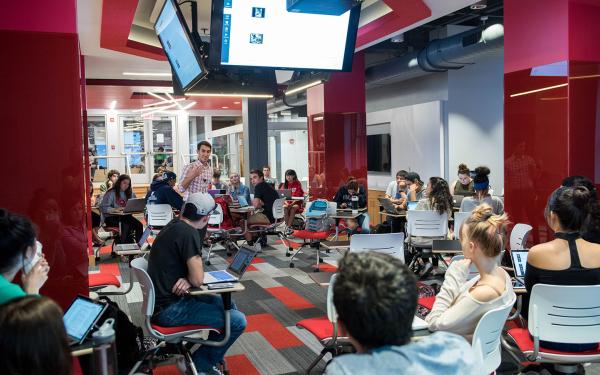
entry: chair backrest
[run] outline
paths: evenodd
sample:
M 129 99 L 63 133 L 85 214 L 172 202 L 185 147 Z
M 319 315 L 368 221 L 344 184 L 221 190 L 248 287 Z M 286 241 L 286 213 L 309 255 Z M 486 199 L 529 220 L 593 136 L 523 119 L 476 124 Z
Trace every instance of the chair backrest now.
M 540 340 L 563 343 L 596 343 L 600 341 L 600 285 L 567 286 L 559 285 L 535 284 L 532 290 L 529 305 L 529 311 L 528 330 L 534 337 L 538 336 Z
M 510 250 L 514 250 L 525 249 L 530 231 L 532 230 L 532 226 L 528 225 L 529 224 L 517 223 L 513 228 L 510 235 Z
M 223 211 L 221 205 L 218 204 L 215 209 L 211 214 L 208 221 L 208 225 L 221 225 L 223 221 Z
M 456 239 L 460 239 L 460 230 L 461 226 L 466 219 L 471 215 L 471 212 L 455 212 L 454 215 L 454 235 Z
M 472 345 L 476 352 L 480 352 L 483 360 L 483 373 L 488 374 L 493 373 L 499 366 L 501 362 L 501 344 L 500 340 L 503 328 L 510 312 L 516 300 L 516 295 L 513 294 L 513 298 L 504 305 L 489 311 L 484 314 L 479 321 L 475 330 L 472 341 Z
M 334 283 L 337 277 L 337 273 L 336 273 L 331 276 L 327 292 L 327 314 L 329 321 L 333 324 L 337 324 L 338 315 L 334 305 L 333 298 L 333 293 Z
M 328 201 L 327 214 L 329 216 L 335 215 L 337 212 L 337 203 L 333 201 Z
M 411 236 L 434 237 L 446 236 L 448 229 L 448 214 L 445 212 L 441 214 L 437 211 L 417 210 L 412 210 L 407 212 L 408 230 Z
M 404 263 L 405 260 L 404 255 L 404 233 L 387 233 L 385 234 L 356 234 L 350 237 L 350 251 L 375 251 L 389 254 L 399 259 Z
M 146 207 L 148 218 L 148 225 L 152 227 L 159 226 L 165 226 L 172 220 L 173 216 L 173 212 L 171 206 L 168 204 L 148 204 Z
M 278 221 L 284 218 L 284 206 L 285 198 L 279 198 L 274 201 L 272 208 L 273 216 L 276 221 Z
M 147 271 L 148 267 L 148 261 L 143 257 L 139 257 L 131 260 L 131 266 L 136 277 L 140 285 L 142 292 L 143 296 L 142 307 L 142 314 L 148 318 L 149 318 L 153 315 L 155 303 L 155 292 L 154 288 L 153 283 Z

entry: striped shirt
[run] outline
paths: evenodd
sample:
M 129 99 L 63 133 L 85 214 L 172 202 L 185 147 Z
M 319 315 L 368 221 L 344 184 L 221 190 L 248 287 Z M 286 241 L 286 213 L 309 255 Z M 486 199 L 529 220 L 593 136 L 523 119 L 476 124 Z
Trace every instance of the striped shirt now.
M 180 181 L 184 181 L 189 173 L 191 172 L 192 167 L 197 165 L 202 166 L 201 173 L 191 181 L 186 190 L 183 186 L 179 185 L 179 191 L 183 193 L 184 200 L 186 200 L 190 193 L 191 194 L 199 192 L 207 192 L 213 175 L 213 169 L 208 162 L 206 164 L 202 164 L 201 160 L 197 160 L 189 164 L 184 167 Z

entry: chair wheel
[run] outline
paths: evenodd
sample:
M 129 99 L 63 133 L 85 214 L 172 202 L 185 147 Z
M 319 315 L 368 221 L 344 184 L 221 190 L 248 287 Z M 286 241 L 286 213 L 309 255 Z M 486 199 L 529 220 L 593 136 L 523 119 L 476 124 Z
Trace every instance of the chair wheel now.
M 319 260 L 319 263 L 324 263 L 324 261 L 321 257 Z
M 286 252 L 286 257 L 291 257 L 292 253 L 290 252 Z
M 232 253 L 230 252 L 228 252 L 226 253 L 227 257 L 233 256 L 232 255 Z
M 210 260 L 208 260 L 204 263 L 207 265 L 211 265 L 211 264 Z
M 295 266 L 294 263 L 290 263 L 289 267 L 292 268 L 296 267 Z
M 315 272 L 320 272 L 320 269 L 318 268 L 316 268 L 312 271 Z

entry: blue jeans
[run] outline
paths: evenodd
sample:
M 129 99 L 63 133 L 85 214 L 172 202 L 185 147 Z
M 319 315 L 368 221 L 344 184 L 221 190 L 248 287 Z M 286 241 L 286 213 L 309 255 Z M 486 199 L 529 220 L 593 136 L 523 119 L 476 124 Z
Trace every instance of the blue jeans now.
M 223 329 L 225 324 L 224 319 L 224 308 L 222 299 L 220 295 L 203 295 L 201 296 L 187 296 L 161 310 L 153 319 L 153 322 L 162 326 L 203 325 Z M 202 346 L 192 354 L 192 358 L 198 371 L 207 371 L 222 361 L 227 350 L 243 332 L 246 327 L 246 319 L 244 314 L 236 309 L 232 301 L 231 318 L 231 333 L 229 341 L 223 346 L 219 347 L 206 346 Z M 211 332 L 208 339 L 219 341 L 224 338 L 224 332 L 220 334 Z

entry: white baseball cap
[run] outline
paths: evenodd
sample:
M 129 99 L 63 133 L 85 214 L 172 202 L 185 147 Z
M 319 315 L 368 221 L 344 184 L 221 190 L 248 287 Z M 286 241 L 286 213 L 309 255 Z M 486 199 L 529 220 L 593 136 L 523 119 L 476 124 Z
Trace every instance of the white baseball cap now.
M 195 208 L 194 216 L 197 216 L 194 218 L 189 218 L 192 220 L 197 220 L 203 217 L 211 214 L 216 208 L 216 204 L 213 198 L 210 194 L 202 192 L 198 192 L 189 195 L 184 205 L 184 212 L 187 205 L 193 205 Z

